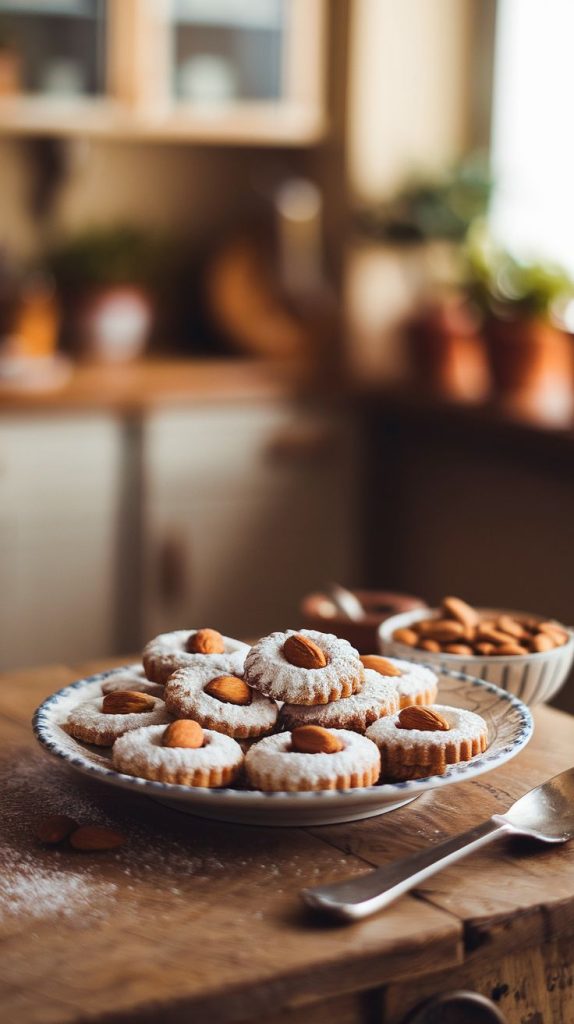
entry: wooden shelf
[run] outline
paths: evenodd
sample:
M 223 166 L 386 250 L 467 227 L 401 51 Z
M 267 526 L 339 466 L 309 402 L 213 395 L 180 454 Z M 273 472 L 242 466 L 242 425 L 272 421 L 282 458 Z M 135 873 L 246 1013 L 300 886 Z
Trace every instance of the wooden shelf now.
M 115 140 L 176 143 L 189 142 L 208 145 L 301 146 L 317 144 L 326 137 L 327 122 L 320 112 L 309 108 L 272 103 L 234 103 L 232 107 L 193 109 L 184 105 L 174 113 L 153 115 L 130 110 L 111 100 L 84 98 L 57 101 L 33 97 L 0 100 L 0 136 L 34 136 L 91 137 Z
M 28 94 L 0 96 L 0 136 L 94 137 L 122 141 L 193 143 L 202 145 L 307 146 L 321 142 L 328 130 L 324 98 L 325 71 L 326 7 L 324 0 L 290 0 L 283 32 L 280 98 L 262 100 L 230 100 L 220 104 L 200 104 L 177 100 L 173 93 L 174 72 L 173 35 L 175 25 L 168 0 L 109 0 L 104 27 L 106 54 L 105 94 L 67 97 Z
M 250 400 L 289 397 L 302 392 L 307 384 L 305 371 L 289 364 L 267 362 L 245 359 L 172 359 L 150 358 L 123 365 L 87 363 L 74 365 L 72 371 L 59 388 L 11 389 L 6 385 L 0 392 L 0 418 L 3 414 L 75 410 L 112 410 L 119 413 L 139 413 L 151 407 L 185 405 L 197 402 L 225 402 L 231 400 Z

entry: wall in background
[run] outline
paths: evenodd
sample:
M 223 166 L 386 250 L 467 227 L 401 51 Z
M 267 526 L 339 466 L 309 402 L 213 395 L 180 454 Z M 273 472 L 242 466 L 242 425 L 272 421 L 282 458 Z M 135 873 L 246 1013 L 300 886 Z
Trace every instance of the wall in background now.
M 477 30 L 478 4 L 471 0 L 375 0 L 354 0 L 352 7 L 350 58 L 351 72 L 348 117 L 348 166 L 351 189 L 359 200 L 375 200 L 395 190 L 410 173 L 422 169 L 442 168 L 475 143 L 477 133 L 485 133 L 473 86 L 475 53 L 480 34 Z M 490 7 L 492 0 L 486 0 L 485 7 Z
M 183 145 L 136 144 L 81 140 L 63 143 L 67 172 L 44 233 L 29 205 L 33 162 L 39 156 L 30 152 L 26 141 L 5 139 L 0 142 L 0 205 L 2 216 L 0 244 L 21 255 L 34 254 L 46 233 L 74 231 L 88 225 L 134 222 L 145 227 L 176 230 L 185 229 L 196 235 L 219 226 L 236 213 L 254 192 L 265 193 L 274 182 L 291 173 L 307 173 L 301 153 L 278 151 L 262 153 L 255 149 L 210 149 Z

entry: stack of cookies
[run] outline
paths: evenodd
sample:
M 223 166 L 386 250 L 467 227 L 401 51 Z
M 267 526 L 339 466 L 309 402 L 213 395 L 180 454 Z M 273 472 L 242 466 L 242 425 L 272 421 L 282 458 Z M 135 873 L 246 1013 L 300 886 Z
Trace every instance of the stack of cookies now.
M 102 684 L 102 696 L 77 705 L 64 728 L 77 739 L 102 746 L 112 746 L 112 764 L 120 772 L 162 782 L 211 787 L 230 785 L 241 776 L 254 788 L 269 791 L 344 789 L 374 785 L 379 779 L 398 780 L 445 772 L 447 765 L 471 758 L 486 747 L 486 724 L 473 713 L 436 705 L 437 677 L 425 666 L 376 656 L 361 656 L 345 639 L 311 630 L 274 632 L 251 647 L 208 628 L 162 634 L 145 646 L 142 665 L 117 671 Z

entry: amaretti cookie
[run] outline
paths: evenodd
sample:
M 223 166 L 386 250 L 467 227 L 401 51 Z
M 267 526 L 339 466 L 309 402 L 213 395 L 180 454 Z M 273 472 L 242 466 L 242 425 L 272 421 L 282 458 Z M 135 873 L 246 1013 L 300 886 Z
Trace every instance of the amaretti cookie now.
M 377 746 L 365 737 L 348 730 L 329 730 L 313 725 L 305 725 L 294 730 L 270 736 L 254 744 L 246 754 L 245 765 L 248 780 L 252 787 L 265 791 L 298 791 L 346 789 L 373 785 L 378 780 L 380 769 L 380 758 Z
M 411 705 L 397 714 L 380 719 L 367 729 L 367 737 L 376 743 L 381 755 L 381 773 L 383 778 L 400 781 L 421 778 L 444 773 L 449 765 L 468 760 L 484 751 L 488 744 L 487 725 L 480 715 L 468 710 L 440 705 L 429 706 Z
M 204 662 L 208 659 L 213 668 L 223 673 L 227 672 L 232 673 L 243 670 L 244 658 L 250 647 L 243 642 L 224 636 L 215 630 L 206 628 L 197 630 L 180 630 L 159 635 L 146 645 L 143 652 L 143 662 L 146 675 L 149 680 L 164 685 L 174 671 Z
M 175 718 L 193 718 L 204 727 L 224 733 L 237 739 L 247 739 L 262 736 L 272 731 L 277 721 L 278 709 L 276 702 L 248 686 L 241 675 L 221 674 L 208 663 L 202 663 L 178 671 L 171 676 L 165 687 L 166 707 Z
M 318 705 L 304 705 L 284 704 L 281 710 L 280 721 L 285 728 L 291 729 L 304 724 L 315 724 L 326 728 L 349 729 L 363 734 L 368 726 L 382 716 L 395 713 L 399 710 L 399 696 L 394 680 L 384 678 L 376 672 L 366 669 L 364 674 L 365 680 L 363 688 L 360 692 L 334 702 Z
M 116 691 L 78 704 L 71 712 L 63 727 L 68 734 L 81 741 L 101 746 L 111 746 L 117 738 L 129 731 L 140 729 L 145 726 L 171 722 L 171 718 L 162 700 L 152 695 L 134 691 Z
M 102 682 L 101 689 L 103 694 L 119 691 L 131 690 L 162 697 L 164 688 L 160 685 L 148 681 L 144 671 L 143 666 L 135 664 L 114 671 Z
M 361 660 L 365 668 L 378 672 L 385 679 L 392 679 L 396 686 L 400 700 L 400 709 L 414 704 L 421 705 L 431 705 L 436 699 L 438 690 L 438 677 L 431 669 L 419 664 L 398 659 L 382 657 L 378 655 L 363 655 Z
M 115 769 L 121 773 L 161 782 L 197 787 L 212 788 L 226 786 L 233 782 L 242 768 L 244 757 L 239 744 L 230 737 L 216 731 L 204 730 L 196 721 L 182 720 L 173 722 L 169 726 L 155 725 L 125 734 L 115 742 L 112 752 L 112 762 Z
M 298 631 L 275 632 L 261 639 L 249 651 L 245 660 L 245 678 L 248 684 L 268 696 L 292 704 L 315 705 L 337 700 L 362 690 L 364 678 L 364 671 L 357 652 L 348 642 L 333 635 L 311 630 L 302 629 Z

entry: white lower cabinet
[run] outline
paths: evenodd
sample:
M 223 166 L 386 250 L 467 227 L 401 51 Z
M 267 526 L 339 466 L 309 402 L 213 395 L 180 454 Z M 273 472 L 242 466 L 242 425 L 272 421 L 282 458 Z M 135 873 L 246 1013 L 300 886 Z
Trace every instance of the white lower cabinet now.
M 354 565 L 352 543 L 355 484 L 352 432 L 342 418 L 292 403 L 254 405 L 196 407 L 193 411 L 161 413 L 151 417 L 145 425 L 144 471 L 146 558 L 144 628 L 148 636 L 170 629 L 210 625 L 232 635 L 251 637 L 297 624 L 300 596 L 332 579 L 348 579 Z
M 356 485 L 352 433 L 342 417 L 292 402 L 206 403 L 183 410 L 150 412 L 139 421 L 103 414 L 6 415 L 0 419 L 0 669 L 22 668 L 50 662 L 70 663 L 137 650 L 148 639 L 165 630 L 207 625 L 246 638 L 297 624 L 300 596 L 330 580 L 350 580 L 354 569 L 353 524 Z
M 25 667 L 48 662 L 69 662 L 109 653 L 119 644 L 117 595 L 119 506 L 121 499 L 121 427 L 107 415 L 6 416 L 0 420 L 0 668 L 5 669 Z

